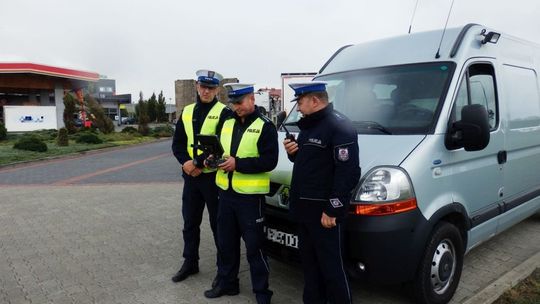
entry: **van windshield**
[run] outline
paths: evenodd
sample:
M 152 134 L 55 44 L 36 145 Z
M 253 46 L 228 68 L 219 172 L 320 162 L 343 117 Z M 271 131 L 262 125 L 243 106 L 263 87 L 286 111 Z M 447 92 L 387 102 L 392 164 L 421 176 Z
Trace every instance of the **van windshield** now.
M 327 82 L 327 91 L 335 109 L 348 117 L 353 123 L 359 134 L 425 134 L 432 133 L 453 72 L 455 68 L 455 64 L 451 62 L 413 64 L 344 72 L 316 77 L 314 80 Z M 284 123 L 291 131 L 299 131 L 293 126 L 302 116 L 294 108 Z

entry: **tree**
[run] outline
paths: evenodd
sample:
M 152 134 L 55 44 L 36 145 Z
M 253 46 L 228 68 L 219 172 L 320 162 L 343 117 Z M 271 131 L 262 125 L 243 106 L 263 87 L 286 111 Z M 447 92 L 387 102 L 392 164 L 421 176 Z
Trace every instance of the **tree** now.
M 7 130 L 3 123 L 0 122 L 0 141 L 3 140 L 7 139 Z
M 57 141 L 57 145 L 60 146 L 68 146 L 69 144 L 68 134 L 68 130 L 65 128 L 60 128 L 58 131 Z
M 165 97 L 163 96 L 163 92 L 162 90 L 158 96 L 157 109 L 157 121 L 160 122 L 166 122 L 167 120 L 166 106 Z
M 63 119 L 65 127 L 68 131 L 68 133 L 72 134 L 76 132 L 77 130 L 75 123 L 74 116 L 77 112 L 77 105 L 75 97 L 70 93 L 66 93 L 63 99 L 64 105 Z
M 93 125 L 97 128 L 102 132 L 106 134 L 110 133 L 114 131 L 114 125 L 111 119 L 106 115 L 104 110 L 102 106 L 90 95 L 85 95 L 85 99 L 88 105 L 88 110 L 90 114 Z
M 136 117 L 138 121 L 139 113 L 139 105 L 142 101 L 144 103 L 143 95 L 142 91 L 140 91 L 139 96 L 139 100 L 137 104 L 135 106 L 135 119 Z
M 157 118 L 157 101 L 155 93 L 153 93 L 147 103 L 147 112 L 149 117 L 149 121 L 151 122 L 155 122 Z
M 137 103 L 136 109 L 138 120 L 138 130 L 140 134 L 144 135 L 148 135 L 150 131 L 148 124 L 150 120 L 148 113 L 147 103 L 143 100 L 143 96 L 142 92 L 140 92 L 140 96 L 138 104 Z

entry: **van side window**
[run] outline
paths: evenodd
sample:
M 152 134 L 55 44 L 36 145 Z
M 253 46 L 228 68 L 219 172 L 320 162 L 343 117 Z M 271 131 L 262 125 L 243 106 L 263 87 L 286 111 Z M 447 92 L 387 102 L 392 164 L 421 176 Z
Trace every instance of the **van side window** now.
M 474 64 L 469 67 L 464 76 L 461 82 L 453 110 L 451 123 L 461 120 L 461 110 L 465 105 L 480 104 L 486 108 L 488 114 L 490 129 L 492 130 L 496 129 L 499 120 L 498 115 L 498 111 L 494 69 L 490 64 Z

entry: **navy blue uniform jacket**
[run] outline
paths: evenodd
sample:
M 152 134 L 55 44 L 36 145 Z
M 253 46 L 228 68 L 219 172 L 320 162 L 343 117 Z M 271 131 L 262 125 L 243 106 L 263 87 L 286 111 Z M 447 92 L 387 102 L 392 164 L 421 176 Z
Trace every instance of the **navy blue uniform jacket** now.
M 352 190 L 358 183 L 360 176 L 358 141 L 356 131 L 351 124 L 350 120 L 340 113 L 333 110 L 333 105 L 329 104 L 326 108 L 304 117 L 297 122 L 300 132 L 297 139 L 299 150 L 293 155 L 288 155 L 289 159 L 294 162 L 290 195 L 290 210 L 292 218 L 299 222 L 313 222 L 320 221 L 323 211 L 329 216 L 341 219 L 347 215 Z

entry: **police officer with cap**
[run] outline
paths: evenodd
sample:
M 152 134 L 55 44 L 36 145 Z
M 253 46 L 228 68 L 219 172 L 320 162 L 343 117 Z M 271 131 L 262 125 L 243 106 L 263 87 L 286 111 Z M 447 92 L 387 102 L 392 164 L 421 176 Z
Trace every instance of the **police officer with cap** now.
M 343 221 L 348 211 L 351 192 L 359 180 L 360 174 L 357 135 L 349 120 L 342 114 L 334 110 L 326 91 L 326 82 L 314 82 L 289 84 L 295 93 L 297 104 L 297 111 L 301 112 L 302 117 L 298 122 L 300 132 L 297 139 L 285 139 L 283 143 L 289 158 L 294 163 L 290 193 L 290 212 L 292 217 L 298 224 L 299 246 L 305 281 L 303 296 L 304 303 L 314 304 L 319 303 L 351 303 L 351 294 L 342 259 Z
M 219 135 L 224 150 L 225 162 L 220 164 L 216 177 L 216 183 L 219 188 L 218 235 L 220 258 L 218 268 L 218 285 L 203 294 L 208 298 L 214 298 L 226 295 L 235 295 L 239 293 L 238 275 L 240 260 L 240 237 L 244 240 L 246 248 L 246 255 L 250 268 L 252 290 L 255 294 L 257 303 L 269 304 L 273 293 L 269 289 L 269 269 L 265 253 L 263 251 L 264 234 L 263 230 L 264 218 L 264 195 L 268 193 L 270 185 L 269 172 L 276 167 L 278 160 L 278 145 L 276 128 L 270 120 L 261 114 L 255 104 L 254 89 L 252 84 L 238 84 L 234 83 L 224 85 L 228 90 L 229 101 L 234 112 L 233 116 L 225 121 Z
M 184 108 L 177 123 L 172 145 L 172 152 L 182 166 L 184 182 L 182 198 L 182 213 L 184 224 L 183 232 L 184 246 L 183 254 L 184 260 L 182 267 L 172 278 L 172 282 L 179 282 L 200 271 L 198 263 L 199 257 L 200 229 L 205 205 L 207 206 L 210 224 L 213 233 L 215 245 L 217 249 L 217 225 L 218 193 L 215 183 L 216 169 L 204 168 L 204 161 L 206 157 L 201 150 L 196 148 L 196 134 L 215 134 L 224 120 L 233 113 L 222 103 L 217 100 L 217 96 L 220 82 L 223 78 L 219 73 L 208 70 L 200 70 L 196 72 L 197 78 L 197 100 Z M 219 254 L 217 254 L 217 263 L 219 260 Z

